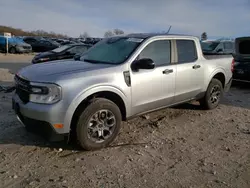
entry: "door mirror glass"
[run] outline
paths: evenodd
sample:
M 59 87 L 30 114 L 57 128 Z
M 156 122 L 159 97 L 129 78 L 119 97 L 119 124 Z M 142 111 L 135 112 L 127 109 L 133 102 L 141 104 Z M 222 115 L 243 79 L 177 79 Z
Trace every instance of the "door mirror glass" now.
M 73 56 L 75 57 L 73 57 L 75 61 L 80 61 L 80 59 L 81 55 L 77 54 L 75 55 Z
M 155 68 L 155 64 L 152 59 L 146 58 L 142 58 L 144 59 L 141 59 L 134 61 L 133 65 L 132 63 L 132 68 L 133 70 L 144 69 L 153 69 Z
M 68 55 L 72 55 L 71 51 L 66 51 L 65 54 Z

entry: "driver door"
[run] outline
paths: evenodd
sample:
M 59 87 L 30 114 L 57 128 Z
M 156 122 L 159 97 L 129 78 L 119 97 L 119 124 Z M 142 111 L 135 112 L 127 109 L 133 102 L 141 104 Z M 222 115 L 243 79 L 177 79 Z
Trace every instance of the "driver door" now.
M 136 72 L 137 71 L 131 71 L 131 90 L 132 96 L 132 114 L 138 114 L 144 112 L 149 111 L 166 106 L 172 104 L 174 100 L 175 88 L 175 83 L 176 65 L 171 64 L 171 40 L 161 40 L 163 39 L 150 42 L 141 52 L 138 57 L 138 59 L 149 58 L 153 60 L 155 64 L 155 69 L 140 69 Z

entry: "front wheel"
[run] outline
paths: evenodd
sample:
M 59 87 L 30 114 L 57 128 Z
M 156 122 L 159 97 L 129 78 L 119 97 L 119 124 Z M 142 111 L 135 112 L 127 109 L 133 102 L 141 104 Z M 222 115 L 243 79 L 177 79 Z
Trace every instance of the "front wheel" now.
M 13 47 L 11 47 L 9 51 L 9 53 L 14 54 L 16 53 L 16 49 Z
M 119 132 L 122 119 L 120 110 L 116 104 L 109 100 L 102 98 L 97 98 L 87 106 L 80 116 L 77 125 L 76 129 L 77 133 L 77 139 L 81 147 L 86 150 L 95 150 L 103 148 L 109 145 L 117 136 Z
M 209 110 L 216 108 L 218 106 L 223 95 L 223 87 L 221 81 L 220 81 L 217 79 L 213 78 L 210 83 L 207 89 L 205 96 L 200 100 L 199 101 L 202 108 Z

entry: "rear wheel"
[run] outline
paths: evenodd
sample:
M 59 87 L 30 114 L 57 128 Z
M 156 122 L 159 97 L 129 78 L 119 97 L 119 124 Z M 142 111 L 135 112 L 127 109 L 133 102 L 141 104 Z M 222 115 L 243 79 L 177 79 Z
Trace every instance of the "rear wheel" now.
M 209 110 L 216 108 L 218 106 L 223 95 L 223 87 L 221 81 L 218 80 L 213 78 L 210 83 L 207 89 L 205 96 L 200 100 L 199 101 L 202 108 Z
M 78 141 L 81 147 L 86 150 L 94 150 L 103 148 L 109 145 L 115 139 L 119 132 L 122 119 L 120 110 L 116 104 L 109 100 L 101 98 L 99 98 L 90 103 L 81 114 L 77 124 L 76 131 Z
M 12 46 L 9 50 L 9 53 L 14 54 L 16 53 L 16 49 L 13 47 Z

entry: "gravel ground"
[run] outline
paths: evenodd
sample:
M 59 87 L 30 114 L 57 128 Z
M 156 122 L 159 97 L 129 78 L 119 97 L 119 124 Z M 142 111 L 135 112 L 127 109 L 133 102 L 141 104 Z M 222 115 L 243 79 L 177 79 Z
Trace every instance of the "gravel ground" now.
M 26 132 L 24 128 L 18 123 L 11 108 L 11 94 L 0 93 L 0 187 L 7 188 L 29 188 L 33 187 L 46 188 L 56 188 L 69 187 L 73 188 L 92 187 L 104 188 L 159 187 L 165 188 L 169 187 L 184 188 L 228 187 L 237 188 L 250 188 L 250 182 L 250 89 L 248 85 L 240 87 L 233 87 L 230 92 L 226 94 L 221 104 L 217 109 L 210 111 L 200 110 L 196 102 L 151 113 L 131 120 L 123 124 L 120 134 L 112 146 L 98 151 L 89 152 L 78 150 L 76 146 L 68 145 L 64 143 L 50 143 L 35 135 Z M 0 81 L 2 74 L 0 71 Z

